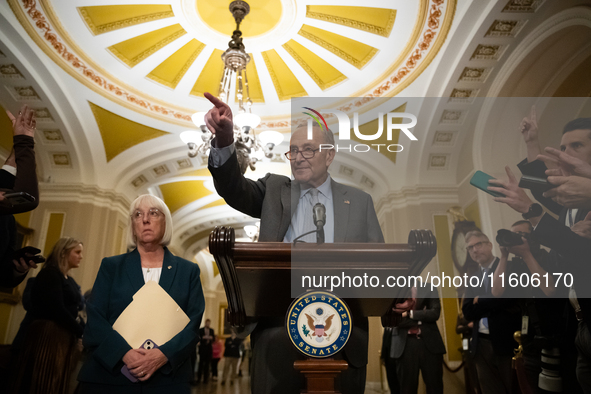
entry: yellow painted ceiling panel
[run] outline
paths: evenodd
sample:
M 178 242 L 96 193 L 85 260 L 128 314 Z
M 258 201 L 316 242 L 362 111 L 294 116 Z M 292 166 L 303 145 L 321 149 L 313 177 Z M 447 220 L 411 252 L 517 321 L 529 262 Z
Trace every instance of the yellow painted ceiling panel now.
M 281 0 L 249 0 L 250 12 L 244 19 L 240 25 L 240 29 L 243 33 L 243 37 L 253 37 L 267 32 L 275 27 L 279 22 L 281 18 L 283 10 Z M 209 27 L 227 36 L 231 36 L 236 27 L 235 21 L 228 8 L 230 1 L 221 1 L 219 0 L 211 1 L 196 0 L 196 6 L 198 14 Z
M 131 68 L 136 65 L 146 58 L 165 46 L 187 33 L 180 24 L 175 24 L 137 36 L 114 45 L 108 48 L 114 55 Z
M 170 88 L 174 89 L 202 50 L 206 45 L 194 39 L 193 39 L 186 44 L 169 57 L 148 74 L 147 77 Z
M 298 34 L 335 54 L 356 67 L 360 69 L 375 56 L 378 50 L 375 48 L 355 40 L 321 29 L 304 24 Z
M 9 119 L 5 109 L 0 105 L 0 146 L 4 149 L 9 152 L 12 150 L 13 142 L 12 122 Z
M 212 192 L 204 186 L 204 181 L 198 180 L 192 181 L 184 181 L 162 184 L 159 186 L 164 200 L 172 213 L 185 206 L 190 203 L 212 194 Z
M 112 5 L 100 6 L 78 7 L 79 12 L 93 34 L 97 35 L 122 28 L 147 22 L 166 18 L 174 16 L 171 5 L 165 4 L 160 5 L 156 4 L 139 4 L 137 5 Z
M 90 102 L 89 104 L 99 128 L 105 149 L 107 163 L 118 155 L 128 149 L 143 142 L 169 134 L 169 133 L 137 123 L 115 114 Z
M 249 54 L 251 59 L 246 68 L 246 75 L 248 79 L 249 87 L 250 97 L 253 102 L 260 103 L 264 103 L 264 98 L 256 66 L 254 60 L 253 55 Z M 246 87 L 244 87 L 244 94 L 246 94 Z M 237 95 L 237 90 L 235 94 Z
M 280 101 L 288 100 L 293 97 L 307 96 L 307 93 L 296 77 L 276 51 L 274 49 L 262 52 L 262 55 L 278 95 Z
M 208 204 L 200 208 L 200 209 L 204 209 L 213 207 L 226 205 L 225 199 L 221 198 Z
M 391 9 L 353 6 L 337 6 L 307 5 L 306 17 L 343 25 L 375 34 L 386 37 L 390 35 L 396 16 L 396 10 Z
M 211 177 L 211 174 L 207 168 L 203 168 L 201 169 L 195 170 L 177 175 L 177 177 L 187 177 L 194 176 L 207 177 Z
M 377 150 L 377 148 L 370 145 L 373 144 L 384 144 L 379 147 L 379 152 L 393 163 L 395 164 L 397 153 L 388 151 L 386 146 L 393 144 L 398 144 L 400 132 L 400 130 L 396 129 L 392 131 L 392 139 L 390 142 L 387 138 L 387 114 L 383 114 L 383 126 L 382 135 L 377 139 L 371 142 L 371 144 L 366 141 L 359 139 L 355 134 L 353 129 L 351 129 L 351 135 L 353 139 L 362 144 L 369 144 L 372 150 Z M 359 126 L 359 132 L 364 135 L 372 135 L 376 133 L 379 127 L 379 119 L 376 119 Z M 406 103 L 391 111 L 392 112 L 405 112 L 406 108 Z M 393 123 L 402 123 L 402 118 L 393 118 Z
M 221 56 L 224 52 L 222 50 L 216 49 L 212 53 L 209 59 L 203 68 L 203 69 L 193 87 L 190 94 L 199 97 L 203 97 L 203 93 L 208 92 L 216 96 L 218 95 L 220 82 L 223 74 L 224 66 Z
M 346 79 L 346 76 L 339 71 L 323 59 L 299 43 L 292 39 L 283 45 L 284 49 L 295 59 L 310 76 L 322 90 L 324 90 Z

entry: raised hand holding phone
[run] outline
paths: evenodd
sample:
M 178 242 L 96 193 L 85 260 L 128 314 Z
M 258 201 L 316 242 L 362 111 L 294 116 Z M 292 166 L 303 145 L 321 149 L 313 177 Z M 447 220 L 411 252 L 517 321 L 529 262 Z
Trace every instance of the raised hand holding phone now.
M 516 211 L 523 214 L 528 212 L 530 207 L 533 202 L 528 196 L 523 189 L 519 187 L 517 179 L 509 167 L 507 165 L 505 169 L 508 179 L 505 181 L 494 179 L 489 180 L 490 184 L 496 186 L 489 186 L 489 190 L 504 194 L 502 197 L 495 197 L 493 200 L 497 202 L 501 202 L 506 204 Z

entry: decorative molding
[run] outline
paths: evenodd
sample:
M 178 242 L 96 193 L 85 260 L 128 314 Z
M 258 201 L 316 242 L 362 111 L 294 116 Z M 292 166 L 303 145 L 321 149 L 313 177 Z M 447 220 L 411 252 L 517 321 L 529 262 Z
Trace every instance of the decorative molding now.
M 141 53 L 130 59 L 120 52 L 113 46 L 107 48 L 110 52 L 125 64 L 131 68 L 132 68 L 156 52 L 174 41 L 187 33 L 183 28 L 181 31 L 177 31 L 161 40 Z
M 162 12 L 144 15 L 113 22 L 96 26 L 92 21 L 85 7 L 78 7 L 78 11 L 86 23 L 93 35 L 97 35 L 127 27 L 148 22 L 171 17 L 175 17 L 173 11 Z
M 453 89 L 450 95 L 449 102 L 460 103 L 473 103 L 474 99 L 478 95 L 479 89 Z
M 462 82 L 476 82 L 483 83 L 486 79 L 490 73 L 491 68 L 479 67 L 473 68 L 465 67 L 460 76 L 459 81 Z
M 342 174 L 346 176 L 353 177 L 355 172 L 356 171 L 352 168 L 344 165 L 340 165 L 339 170 L 339 174 Z
M 470 60 L 498 60 L 502 55 L 506 48 L 506 46 L 498 45 L 487 45 L 479 44 L 472 55 Z
M 52 152 L 54 153 L 50 153 L 52 161 L 51 160 L 53 166 L 57 168 L 72 168 L 72 166 L 69 153 L 67 152 Z
M 369 188 L 369 189 L 373 189 L 375 185 L 375 182 L 367 176 L 363 175 L 361 179 L 360 184 L 365 186 Z
M 166 164 L 162 164 L 162 165 L 157 166 L 152 169 L 156 177 L 159 177 L 170 173 L 170 171 Z
M 425 185 L 423 186 L 413 186 L 405 187 L 398 191 L 391 192 L 378 200 L 375 205 L 378 217 L 382 217 L 386 212 L 390 212 L 394 209 L 403 209 L 409 206 L 414 206 L 424 204 L 458 204 L 458 186 L 447 186 Z
M 182 78 L 186 73 L 200 53 L 205 48 L 205 44 L 201 43 L 201 44 L 191 55 L 187 60 L 181 69 L 174 78 L 172 82 L 169 82 L 158 77 L 150 74 L 149 73 L 146 77 L 163 85 L 172 89 L 175 89 L 178 84 Z
M 49 144 L 63 144 L 65 143 L 62 135 L 60 130 L 58 129 L 53 129 L 49 130 L 42 130 L 41 133 L 43 142 Z
M 22 74 L 14 64 L 3 64 L 1 65 L 0 66 L 0 75 L 2 78 L 15 79 L 24 80 L 25 78 Z
M 52 60 L 80 82 L 94 91 L 120 103 L 130 109 L 176 123 L 183 125 L 191 122 L 191 112 L 187 110 L 177 110 L 170 108 L 163 103 L 154 102 L 154 99 L 139 92 L 131 89 L 118 81 L 111 81 L 112 77 L 104 77 L 105 72 L 101 70 L 82 54 L 78 49 L 72 50 L 64 43 L 47 20 L 43 9 L 38 9 L 36 0 L 20 0 L 23 8 L 19 6 L 19 0 L 7 0 L 15 15 L 28 34 L 37 44 Z M 71 42 L 68 36 L 66 42 Z M 60 27 L 60 33 L 64 33 Z
M 347 79 L 346 75 L 340 74 L 342 76 L 328 83 L 324 83 L 322 80 L 303 58 L 302 59 L 286 42 L 283 47 L 306 72 L 314 81 L 320 88 L 321 90 L 325 90 Z
M 278 97 L 280 101 L 284 101 L 292 98 L 290 97 L 292 96 L 287 96 L 284 94 L 280 84 L 277 76 L 273 68 L 267 53 L 266 52 L 262 52 L 261 54 L 266 65 L 270 76 L 277 93 Z M 266 126 L 269 127 L 271 126 Z
M 539 7 L 546 1 L 544 0 L 510 0 L 501 12 L 507 13 L 509 12 L 520 13 L 531 13 L 536 12 Z
M 309 11 L 309 4 L 307 7 L 306 17 L 346 26 L 371 33 L 385 37 L 390 35 L 396 16 L 395 10 L 391 10 L 388 20 L 385 27 L 383 27 L 355 20 L 338 16 Z
M 178 169 L 181 170 L 191 168 L 193 167 L 193 165 L 190 159 L 186 158 L 182 159 L 176 160 L 176 164 Z
M 338 48 L 326 41 L 304 30 L 300 30 L 298 34 L 316 44 L 322 47 L 336 55 L 349 63 L 359 69 L 363 68 L 375 55 L 378 51 L 378 49 L 372 47 L 372 50 L 362 59 L 357 59 L 339 48 Z
M 434 146 L 453 146 L 455 143 L 457 136 L 458 133 L 454 131 L 436 131 L 432 144 Z
M 508 37 L 512 38 L 516 37 L 523 27 L 527 22 L 527 20 L 495 20 L 488 30 L 485 36 L 486 38 L 493 37 Z
M 465 117 L 465 112 L 460 110 L 444 110 L 440 119 L 439 123 L 442 124 L 453 124 L 455 125 L 462 124 Z
M 449 167 L 450 155 L 448 154 L 430 154 L 429 157 L 428 170 L 447 170 Z
M 52 116 L 50 112 L 47 108 L 32 108 L 35 112 L 35 117 L 37 122 L 46 123 L 50 122 L 54 122 L 54 118 Z
M 105 207 L 120 212 L 127 217 L 131 201 L 126 196 L 111 190 L 106 190 L 94 185 L 75 184 L 53 183 L 47 183 L 39 182 L 40 195 L 40 199 L 45 202 L 70 202 L 84 204 L 92 204 L 98 206 Z
M 37 101 L 40 103 L 41 99 L 35 90 L 32 86 L 4 86 L 14 99 L 16 101 L 27 101 L 32 102 Z
M 139 176 L 132 180 L 131 183 L 132 186 L 137 189 L 138 188 L 144 185 L 148 182 L 144 175 L 139 175 Z

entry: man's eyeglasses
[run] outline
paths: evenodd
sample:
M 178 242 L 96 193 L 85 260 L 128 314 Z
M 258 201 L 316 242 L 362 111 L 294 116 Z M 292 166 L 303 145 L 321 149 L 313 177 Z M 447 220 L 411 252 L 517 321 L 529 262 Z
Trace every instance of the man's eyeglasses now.
M 316 152 L 316 151 L 320 150 L 318 149 L 306 148 L 302 150 L 299 150 L 295 148 L 294 148 L 289 151 L 285 153 L 286 158 L 291 161 L 296 160 L 298 153 L 301 153 L 303 158 L 306 159 L 310 159 L 314 157 Z
M 158 219 L 162 216 L 164 216 L 164 214 L 157 209 L 156 208 L 152 208 L 146 213 L 150 219 L 155 220 L 153 219 Z M 139 222 L 139 221 L 143 220 L 145 213 L 139 210 L 136 210 L 131 216 L 131 218 L 135 221 Z
M 491 242 L 485 241 L 481 241 L 471 245 L 467 246 L 468 253 L 475 249 L 479 249 L 484 245 L 489 243 Z

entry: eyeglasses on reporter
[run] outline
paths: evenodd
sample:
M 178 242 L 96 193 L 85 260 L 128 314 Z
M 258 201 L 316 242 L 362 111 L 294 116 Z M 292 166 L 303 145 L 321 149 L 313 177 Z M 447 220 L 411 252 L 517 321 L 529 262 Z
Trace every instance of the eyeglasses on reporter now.
M 481 241 L 471 245 L 467 246 L 467 248 L 466 248 L 468 252 L 472 252 L 471 251 L 476 249 L 480 249 L 483 245 L 491 243 L 488 241 Z

